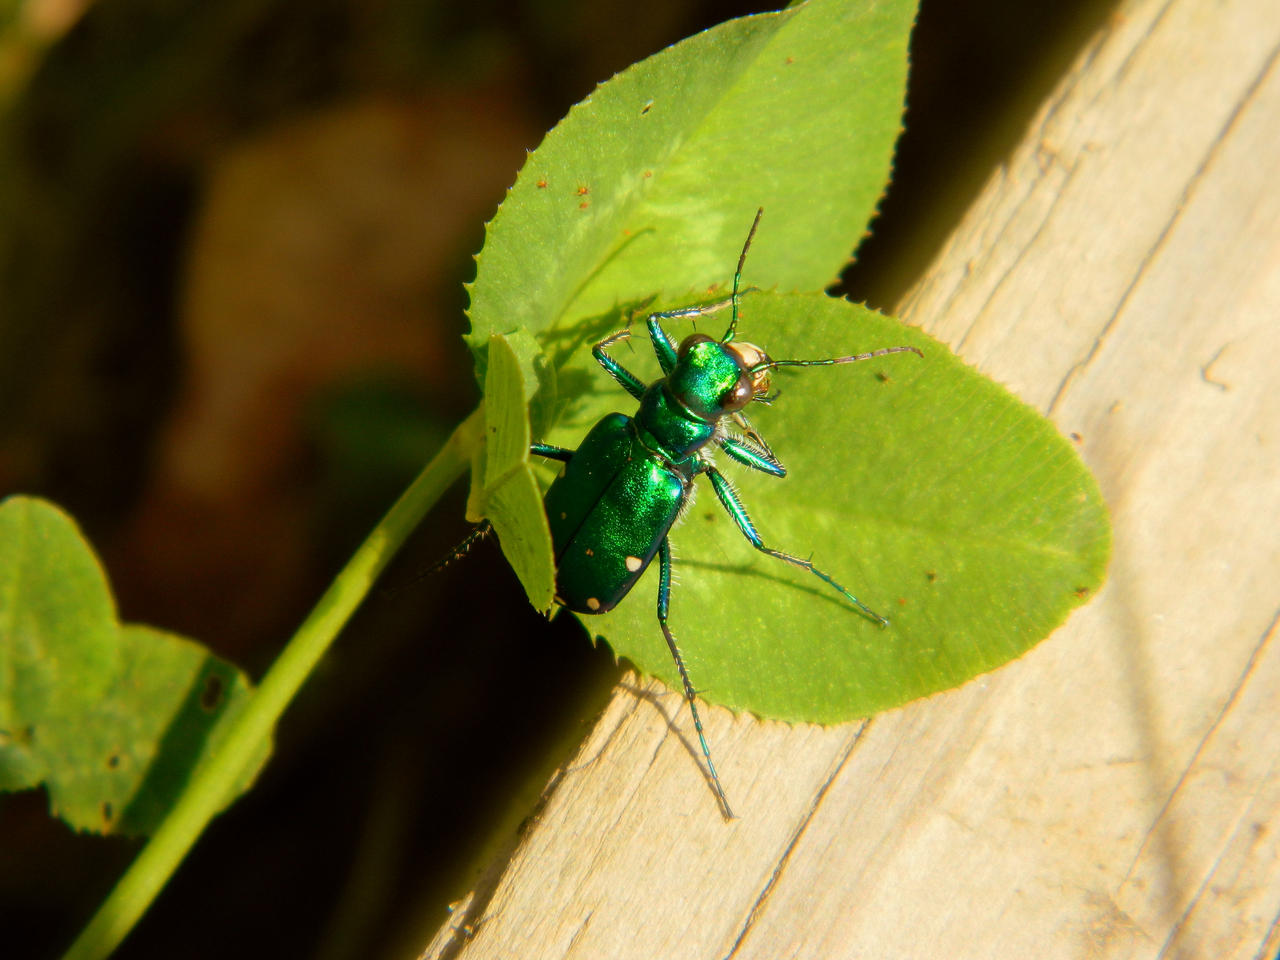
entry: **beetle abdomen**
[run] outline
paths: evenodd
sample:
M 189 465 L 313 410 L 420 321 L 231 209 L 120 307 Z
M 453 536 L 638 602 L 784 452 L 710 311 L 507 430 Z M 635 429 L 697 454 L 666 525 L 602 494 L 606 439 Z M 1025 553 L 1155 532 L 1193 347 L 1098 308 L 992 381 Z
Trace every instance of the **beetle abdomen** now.
M 638 442 L 631 419 L 618 413 L 607 415 L 593 428 L 546 494 L 545 502 L 557 561 L 557 600 L 569 609 L 583 613 L 602 613 L 611 609 L 627 594 L 653 558 L 680 511 L 686 495 L 687 477 Z

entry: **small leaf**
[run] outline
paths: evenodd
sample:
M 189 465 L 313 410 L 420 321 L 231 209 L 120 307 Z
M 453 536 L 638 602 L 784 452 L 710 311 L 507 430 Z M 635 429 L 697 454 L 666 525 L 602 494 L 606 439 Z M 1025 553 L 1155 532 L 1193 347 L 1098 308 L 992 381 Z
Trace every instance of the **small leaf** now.
M 10 497 L 0 504 L 0 790 L 18 790 L 46 784 L 52 810 L 77 829 L 108 833 L 147 833 L 158 823 L 201 760 L 209 754 L 251 693 L 246 676 L 192 641 L 143 626 L 119 624 L 102 567 L 70 518 L 51 504 L 29 497 Z M 260 759 L 228 788 L 227 803 L 250 785 L 267 753 L 265 745 Z
M 675 559 L 670 618 L 697 689 L 709 701 L 779 719 L 833 722 L 864 716 L 958 684 L 1016 657 L 1043 638 L 1101 585 L 1109 553 L 1110 525 L 1096 484 L 1070 444 L 1043 417 L 919 331 L 866 309 L 819 294 L 753 294 L 745 299 L 738 337 L 755 343 L 776 359 L 836 357 L 896 345 L 917 346 L 925 355 L 895 354 L 846 366 L 778 370 L 773 379 L 778 401 L 751 409 L 751 421 L 790 470 L 777 480 L 719 458 L 767 545 L 811 560 L 892 624 L 883 630 L 811 573 L 753 550 L 702 478 L 696 501 L 670 535 Z M 654 616 L 657 576 L 655 563 L 619 607 L 607 615 L 581 618 L 589 630 L 605 638 L 618 654 L 679 690 L 678 677 Z M 659 377 L 656 361 L 637 348 L 634 371 L 647 380 Z M 593 396 L 580 415 L 589 421 L 618 405 Z M 678 339 L 689 331 L 672 322 L 667 331 Z
M 526 331 L 508 338 L 497 334 L 490 338 L 485 386 L 485 439 L 481 470 L 474 469 L 469 509 L 472 519 L 488 518 L 497 533 L 504 553 L 536 608 L 549 613 L 553 603 L 555 570 L 547 521 L 542 506 L 542 492 L 530 466 L 531 433 L 528 409 L 529 398 L 538 390 L 538 368 L 545 366 L 535 340 Z

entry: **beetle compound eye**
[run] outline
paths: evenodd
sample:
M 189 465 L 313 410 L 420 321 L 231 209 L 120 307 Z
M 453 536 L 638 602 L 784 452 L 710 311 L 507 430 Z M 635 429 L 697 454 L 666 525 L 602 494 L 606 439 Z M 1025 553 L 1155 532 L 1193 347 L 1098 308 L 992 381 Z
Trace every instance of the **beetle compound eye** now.
M 678 349 L 678 355 L 681 359 L 686 356 L 692 348 L 701 343 L 711 342 L 714 338 L 702 333 L 693 333 L 686 337 L 681 343 Z
M 737 379 L 733 387 L 723 396 L 721 406 L 726 413 L 739 411 L 752 400 L 755 394 L 754 379 L 750 373 L 745 373 Z

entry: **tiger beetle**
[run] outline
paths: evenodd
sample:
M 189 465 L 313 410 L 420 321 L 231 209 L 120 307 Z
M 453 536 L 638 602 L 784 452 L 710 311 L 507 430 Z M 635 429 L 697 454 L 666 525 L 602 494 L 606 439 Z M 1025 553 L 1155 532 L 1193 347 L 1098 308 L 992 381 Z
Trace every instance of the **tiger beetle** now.
M 712 462 L 716 447 L 742 466 L 782 479 L 787 470 L 742 413 L 750 402 L 770 404 L 770 372 L 778 368 L 838 365 L 906 351 L 923 356 L 916 347 L 895 346 L 846 357 L 808 360 L 773 360 L 756 345 L 735 341 L 743 266 L 763 210 L 757 212 L 738 260 L 729 300 L 650 314 L 645 322 L 664 377 L 647 386 L 608 354 L 607 349 L 631 336 L 626 328 L 595 344 L 591 354 L 610 376 L 641 405 L 633 417 L 614 412 L 599 420 L 576 450 L 536 442 L 530 453 L 566 464 L 544 496 L 557 566 L 556 600 L 579 614 L 603 614 L 623 600 L 656 555 L 659 561 L 657 620 L 679 673 L 711 782 L 726 819 L 734 817 L 711 757 L 696 704 L 696 692 L 669 623 L 672 565 L 669 532 L 690 502 L 695 477 L 706 475 L 719 501 L 747 540 L 759 551 L 812 573 L 882 627 L 888 623 L 812 562 L 766 545 L 732 486 Z M 731 309 L 730 325 L 720 340 L 695 331 L 677 345 L 662 328 L 662 321 L 707 316 L 727 307 Z

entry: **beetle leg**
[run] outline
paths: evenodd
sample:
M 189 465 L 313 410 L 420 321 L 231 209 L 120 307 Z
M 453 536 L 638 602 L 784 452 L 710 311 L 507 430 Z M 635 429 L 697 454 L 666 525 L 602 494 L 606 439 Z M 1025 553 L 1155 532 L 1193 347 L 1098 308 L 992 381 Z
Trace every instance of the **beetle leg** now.
M 442 558 L 426 569 L 419 572 L 403 585 L 383 587 L 381 592 L 387 596 L 394 596 L 407 587 L 425 580 L 468 555 L 475 544 L 492 534 L 494 528 L 487 518 L 474 527 L 468 535 Z
M 727 455 L 736 461 L 748 467 L 775 477 L 781 478 L 786 476 L 786 469 L 762 438 L 754 434 L 740 438 L 722 437 L 716 441 Z
M 702 469 L 708 476 L 719 499 L 742 533 L 756 549 L 768 555 L 807 570 L 836 590 L 865 614 L 883 627 L 888 626 L 888 620 L 873 611 L 828 575 L 814 566 L 810 560 L 776 550 L 765 545 L 741 501 L 726 478 L 713 466 L 704 463 Z
M 677 357 L 677 344 L 666 332 L 661 325 L 661 321 L 711 315 L 732 305 L 733 297 L 709 304 L 687 307 L 674 310 L 650 314 L 646 319 L 646 326 L 664 375 L 669 375 L 674 368 Z M 758 292 L 759 288 L 750 287 L 740 293 Z
M 647 386 L 637 377 L 606 353 L 607 348 L 618 341 L 629 339 L 630 335 L 629 330 L 622 330 L 593 345 L 592 355 L 605 371 L 625 390 L 637 400 L 642 399 Z
M 650 314 L 645 321 L 656 354 L 664 375 L 669 375 L 675 367 L 678 349 L 676 343 L 666 332 L 661 325 L 661 320 L 679 319 L 713 314 L 732 304 L 731 298 L 711 304 L 687 307 L 669 311 Z
M 743 411 L 737 411 L 731 415 L 731 419 L 735 422 L 742 431 L 743 435 L 773 460 L 777 460 L 770 446 L 754 427 Z
M 649 332 L 652 346 L 661 367 L 664 376 L 669 375 L 674 368 L 677 357 L 677 345 L 661 326 L 660 319 L 673 318 L 689 314 L 689 308 L 668 313 L 659 313 L 649 315 L 646 320 L 646 326 Z
M 530 445 L 530 454 L 536 456 L 568 463 L 571 459 L 575 451 L 558 446 L 536 442 Z
M 733 819 L 735 815 L 730 807 L 714 765 L 696 705 L 696 694 L 677 643 L 668 625 L 671 576 L 671 555 L 668 537 L 664 536 L 659 547 L 659 584 L 657 604 L 658 621 L 676 665 L 682 682 L 686 699 L 689 705 L 693 721 L 714 789 L 726 819 Z

